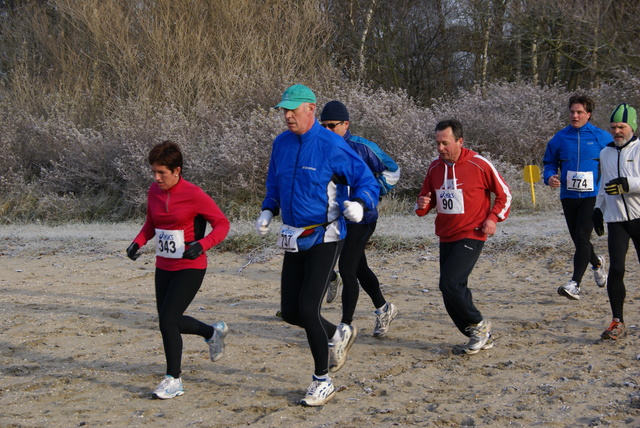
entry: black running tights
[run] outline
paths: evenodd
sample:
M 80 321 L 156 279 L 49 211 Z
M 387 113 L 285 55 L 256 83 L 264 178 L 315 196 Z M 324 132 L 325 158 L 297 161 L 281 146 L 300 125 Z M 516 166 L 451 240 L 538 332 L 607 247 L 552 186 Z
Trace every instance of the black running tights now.
M 574 243 L 575 249 L 573 260 L 573 273 L 572 280 L 580 284 L 589 263 L 594 267 L 599 265 L 599 261 L 590 241 L 593 225 L 592 216 L 595 205 L 595 197 L 589 197 L 587 198 L 565 198 L 561 200 L 565 218 L 569 231 L 571 237 Z
M 159 324 L 162 336 L 167 365 L 166 374 L 179 379 L 181 372 L 181 361 L 183 345 L 181 334 L 189 334 L 198 335 L 206 339 L 213 336 L 213 327 L 188 316 L 183 315 L 189 305 L 200 288 L 203 281 L 206 269 L 187 269 L 176 271 L 169 271 L 156 268 L 155 279 L 156 303 L 159 316 Z
M 321 316 L 321 305 L 343 241 L 318 244 L 305 251 L 293 252 L 285 252 L 281 278 L 281 308 L 283 320 L 290 324 L 296 325 L 304 328 L 314 361 L 315 368 L 313 373 L 317 376 L 322 376 L 328 373 L 328 358 L 329 352 L 328 341 L 335 333 L 337 327 Z
M 607 283 L 607 290 L 612 311 L 612 318 L 618 318 L 624 323 L 623 312 L 624 301 L 626 296 L 626 288 L 624 283 L 625 265 L 625 261 L 628 250 L 630 238 L 633 242 L 640 262 L 640 218 L 635 220 L 624 222 L 608 223 L 608 241 L 610 264 Z
M 384 306 L 386 301 L 381 292 L 378 278 L 368 265 L 365 250 L 367 244 L 376 227 L 377 221 L 367 224 L 348 224 L 344 247 L 341 253 L 339 263 L 339 269 L 343 282 L 342 302 L 343 308 L 341 322 L 351 325 L 358 300 L 360 285 L 368 295 L 376 308 Z

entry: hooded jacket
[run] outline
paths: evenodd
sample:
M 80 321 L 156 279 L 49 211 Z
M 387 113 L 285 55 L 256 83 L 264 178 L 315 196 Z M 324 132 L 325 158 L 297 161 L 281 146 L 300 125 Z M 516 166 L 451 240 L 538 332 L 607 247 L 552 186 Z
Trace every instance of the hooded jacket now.
M 492 164 L 486 159 L 475 152 L 462 146 L 460 157 L 454 164 L 448 164 L 439 157 L 431 163 L 426 174 L 419 196 L 425 196 L 431 192 L 431 201 L 426 210 L 416 210 L 416 214 L 420 216 L 426 215 L 429 211 L 437 205 L 437 193 L 445 187 L 445 172 L 448 181 L 447 187 L 453 185 L 462 191 L 464 203 L 464 214 L 447 214 L 437 213 L 435 224 L 435 231 L 441 242 L 451 242 L 465 239 L 486 240 L 486 235 L 482 231 L 482 225 L 487 218 L 497 223 L 505 220 L 509 215 L 512 196 L 508 186 Z M 490 192 L 495 194 L 495 200 L 492 207 Z
M 600 181 L 599 163 L 600 151 L 608 144 L 613 141 L 611 134 L 587 122 L 583 127 L 575 128 L 570 125 L 557 132 L 547 145 L 543 160 L 544 170 L 544 183 L 548 185 L 548 179 L 560 171 L 560 198 L 580 198 L 595 197 L 598 193 Z M 567 171 L 586 172 L 593 172 L 594 190 L 584 192 L 567 189 Z
M 604 186 L 601 187 L 596 200 L 596 208 L 600 208 L 607 223 L 628 221 L 640 218 L 640 140 L 635 136 L 622 147 L 618 147 L 613 143 L 609 144 L 601 151 L 600 158 L 602 173 L 602 179 L 605 184 L 611 180 L 620 177 L 627 177 L 630 192 L 617 195 L 608 195 L 604 190 Z

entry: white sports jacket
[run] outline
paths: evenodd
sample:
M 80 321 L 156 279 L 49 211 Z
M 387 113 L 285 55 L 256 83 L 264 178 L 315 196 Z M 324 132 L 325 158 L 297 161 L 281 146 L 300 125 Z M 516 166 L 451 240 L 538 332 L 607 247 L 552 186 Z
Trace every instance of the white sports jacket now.
M 596 202 L 596 208 L 602 209 L 605 223 L 622 222 L 640 218 L 640 140 L 634 136 L 630 141 L 620 148 L 611 143 L 600 152 L 600 163 L 602 171 L 602 179 Z M 605 184 L 616 177 L 627 177 L 629 186 L 629 192 L 618 195 L 609 195 L 604 191 Z

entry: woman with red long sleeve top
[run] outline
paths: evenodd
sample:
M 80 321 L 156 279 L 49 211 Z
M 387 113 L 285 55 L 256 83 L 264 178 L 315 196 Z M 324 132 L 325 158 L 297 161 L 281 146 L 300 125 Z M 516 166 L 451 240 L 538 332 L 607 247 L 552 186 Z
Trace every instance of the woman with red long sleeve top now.
M 166 376 L 152 395 L 156 398 L 169 399 L 184 393 L 180 371 L 182 352 L 182 334 L 193 334 L 202 336 L 209 345 L 211 361 L 218 361 L 224 353 L 224 338 L 228 331 L 227 325 L 221 321 L 209 325 L 183 314 L 200 288 L 206 271 L 207 263 L 206 251 L 223 240 L 230 229 L 229 221 L 211 198 L 200 188 L 182 178 L 182 155 L 178 145 L 170 141 L 166 141 L 153 148 L 149 154 L 149 161 L 155 180 L 148 192 L 147 214 L 146 221 L 141 230 L 127 250 L 128 257 L 135 261 L 139 255 L 138 249 L 155 237 L 156 257 L 155 287 L 157 308 L 167 364 Z M 205 236 L 206 221 L 212 225 L 212 231 Z

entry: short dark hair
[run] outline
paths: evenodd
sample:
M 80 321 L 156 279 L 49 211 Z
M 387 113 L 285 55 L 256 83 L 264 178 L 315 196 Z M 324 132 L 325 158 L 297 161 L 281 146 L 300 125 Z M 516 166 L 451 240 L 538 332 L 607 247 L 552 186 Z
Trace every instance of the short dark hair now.
M 447 120 L 443 120 L 437 123 L 435 130 L 436 132 L 446 130 L 444 129 L 451 128 L 452 132 L 456 140 L 463 138 L 463 128 L 462 123 L 455 119 L 449 119 Z
M 157 164 L 159 165 L 166 166 L 169 170 L 174 171 L 179 167 L 182 169 L 183 165 L 183 157 L 179 145 L 171 140 L 166 140 L 158 144 L 151 149 L 148 156 L 148 161 L 149 165 Z
M 568 106 L 569 110 L 573 104 L 582 104 L 586 112 L 592 114 L 595 107 L 595 102 L 589 96 L 582 94 L 576 94 L 571 96 L 569 100 Z

